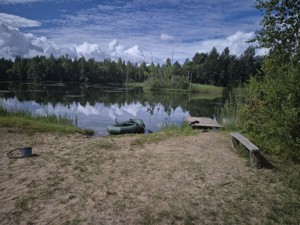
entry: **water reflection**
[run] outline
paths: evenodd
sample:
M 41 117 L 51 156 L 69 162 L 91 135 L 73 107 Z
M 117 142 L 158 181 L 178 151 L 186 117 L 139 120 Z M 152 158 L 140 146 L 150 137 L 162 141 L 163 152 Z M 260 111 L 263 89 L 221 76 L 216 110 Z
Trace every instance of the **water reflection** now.
M 28 101 L 19 101 L 16 97 L 12 98 L 3 98 L 0 100 L 5 108 L 9 110 L 21 110 L 29 112 L 35 115 L 48 115 L 65 116 L 73 119 L 74 123 L 76 120 L 78 127 L 91 129 L 95 131 L 95 135 L 108 135 L 106 128 L 109 125 L 114 123 L 116 118 L 119 121 L 124 121 L 130 118 L 140 118 L 144 120 L 147 129 L 153 131 L 159 131 L 164 124 L 180 124 L 185 116 L 189 116 L 189 113 L 184 111 L 181 107 L 176 107 L 175 109 L 171 109 L 171 113 L 167 113 L 163 105 L 159 103 L 153 108 L 149 105 L 143 105 L 139 102 L 129 104 L 125 103 L 121 105 L 117 104 L 112 104 L 108 106 L 103 103 L 96 103 L 92 105 L 88 102 L 84 105 L 78 102 L 73 101 L 72 103 L 68 104 L 57 103 L 54 105 L 51 103 L 44 104 L 38 103 L 34 100 Z
M 164 124 L 181 124 L 185 116 L 206 116 L 211 117 L 217 110 L 222 103 L 222 98 L 206 98 L 209 96 L 203 96 L 178 93 L 169 93 L 145 92 L 139 88 L 130 88 L 115 86 L 68 84 L 30 84 L 0 83 L 0 100 L 5 107 L 12 110 L 25 110 L 30 112 L 35 115 L 43 115 L 54 114 L 58 116 L 66 116 L 76 121 L 78 126 L 82 128 L 93 129 L 96 135 L 109 135 L 106 131 L 107 126 L 114 123 L 116 119 L 121 122 L 133 118 L 139 118 L 144 120 L 147 129 L 153 131 L 159 131 Z

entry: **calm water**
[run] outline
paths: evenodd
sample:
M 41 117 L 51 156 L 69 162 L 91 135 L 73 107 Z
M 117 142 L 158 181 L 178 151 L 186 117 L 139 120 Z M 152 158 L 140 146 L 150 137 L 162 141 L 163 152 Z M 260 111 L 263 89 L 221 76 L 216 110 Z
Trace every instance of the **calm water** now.
M 95 85 L 89 86 L 77 84 L 24 84 L 2 83 L 0 85 L 0 104 L 3 104 L 6 108 L 16 110 L 16 109 L 25 110 L 37 115 L 43 115 L 52 114 L 66 116 L 73 119 L 74 123 L 81 128 L 91 129 L 95 131 L 95 135 L 100 136 L 108 135 L 106 127 L 114 123 L 116 118 L 120 122 L 125 121 L 131 118 L 140 118 L 146 123 L 146 129 L 156 132 L 164 125 L 177 125 L 181 124 L 185 116 L 203 116 L 212 117 L 222 104 L 222 98 L 207 99 L 208 96 L 194 95 L 190 94 L 145 92 L 140 88 L 128 88 L 117 86 L 111 86 Z

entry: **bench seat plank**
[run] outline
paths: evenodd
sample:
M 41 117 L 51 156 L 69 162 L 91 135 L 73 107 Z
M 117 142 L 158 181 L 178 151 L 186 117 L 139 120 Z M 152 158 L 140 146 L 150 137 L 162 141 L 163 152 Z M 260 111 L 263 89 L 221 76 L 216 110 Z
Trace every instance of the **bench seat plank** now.
M 254 166 L 257 168 L 261 168 L 262 166 L 262 158 L 260 154 L 260 152 L 257 146 L 256 146 L 245 137 L 239 133 L 231 133 L 230 135 L 232 136 L 232 140 L 234 148 L 241 143 L 243 145 L 249 150 L 250 154 L 250 158 L 252 166 Z
M 259 148 L 256 146 L 246 138 L 242 135 L 239 133 L 231 133 L 231 136 L 241 143 L 251 152 L 259 152 Z

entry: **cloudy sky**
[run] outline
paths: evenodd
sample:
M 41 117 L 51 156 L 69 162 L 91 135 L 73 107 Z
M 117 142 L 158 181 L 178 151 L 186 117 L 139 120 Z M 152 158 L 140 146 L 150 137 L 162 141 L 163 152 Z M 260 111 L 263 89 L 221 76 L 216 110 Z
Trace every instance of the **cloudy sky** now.
M 12 58 L 17 55 L 28 57 L 35 55 L 50 55 L 59 56 L 67 53 L 70 57 L 78 57 L 82 56 L 99 60 L 109 57 L 115 59 L 120 58 L 136 62 L 147 62 L 164 63 L 167 57 L 183 62 L 187 58 L 192 58 L 196 52 L 208 52 L 215 46 L 220 53 L 227 46 L 232 54 L 240 55 L 250 45 L 244 42 L 253 37 L 255 31 L 260 29 L 261 14 L 253 6 L 256 0 L 97 0 L 0 0 L 0 57 Z

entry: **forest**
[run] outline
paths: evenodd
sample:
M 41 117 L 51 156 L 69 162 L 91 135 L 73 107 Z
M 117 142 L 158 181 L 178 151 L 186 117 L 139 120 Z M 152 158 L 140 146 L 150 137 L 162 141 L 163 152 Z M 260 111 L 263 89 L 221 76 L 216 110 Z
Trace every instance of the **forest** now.
M 67 55 L 56 58 L 51 55 L 50 57 L 42 56 L 36 56 L 32 58 L 24 58 L 17 56 L 14 61 L 3 58 L 0 59 L 0 80 L 6 80 L 38 83 L 46 81 L 61 82 L 104 83 L 113 83 L 144 82 L 148 80 L 157 81 L 153 84 L 159 84 L 163 83 L 168 84 L 178 83 L 171 87 L 184 88 L 188 85 L 181 85 L 191 83 L 206 84 L 225 87 L 235 87 L 244 83 L 261 68 L 263 57 L 255 55 L 255 48 L 250 45 L 241 56 L 231 55 L 228 46 L 220 54 L 215 47 L 208 53 L 196 53 L 191 60 L 187 58 L 182 65 L 178 61 L 172 62 L 169 57 L 164 64 L 147 64 L 144 62 L 140 64 L 124 61 L 120 58 L 116 61 L 109 59 L 105 59 L 102 61 L 96 61 L 92 59 L 79 58 L 71 59 Z

